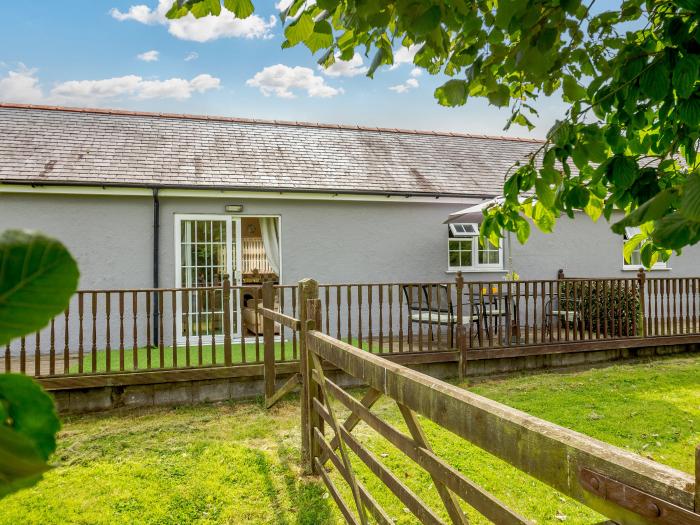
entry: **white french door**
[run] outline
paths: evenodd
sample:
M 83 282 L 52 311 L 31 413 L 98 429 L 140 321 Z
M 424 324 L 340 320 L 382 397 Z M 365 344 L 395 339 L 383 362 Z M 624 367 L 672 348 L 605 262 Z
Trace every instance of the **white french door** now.
M 184 341 L 187 337 L 194 341 L 202 337 L 203 342 L 211 342 L 212 338 L 217 342 L 223 341 L 223 333 L 224 320 L 222 286 L 224 276 L 228 274 L 232 285 L 240 285 L 241 271 L 241 241 L 240 218 L 224 215 L 175 215 L 176 288 L 193 288 L 186 293 L 187 305 L 183 308 L 184 297 L 179 300 L 177 321 L 178 339 Z M 233 292 L 230 298 L 232 337 L 240 337 L 240 310 L 238 306 L 238 294 Z

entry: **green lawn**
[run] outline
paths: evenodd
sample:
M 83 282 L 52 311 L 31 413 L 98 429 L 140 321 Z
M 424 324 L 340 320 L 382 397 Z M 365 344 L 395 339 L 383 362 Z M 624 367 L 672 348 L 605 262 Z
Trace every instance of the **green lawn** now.
M 298 477 L 299 433 L 298 398 L 291 397 L 268 412 L 258 403 L 230 403 L 171 409 L 155 409 L 69 418 L 65 421 L 54 462 L 56 466 L 37 486 L 0 501 L 0 524 L 127 523 L 229 523 L 320 524 L 341 522 L 332 500 L 316 480 Z M 478 393 L 686 471 L 693 472 L 693 448 L 700 440 L 700 357 L 672 359 L 565 374 L 541 374 L 481 383 L 470 388 Z M 594 523 L 602 519 L 593 512 L 434 425 L 424 424 L 436 452 L 478 483 L 539 524 Z M 441 508 L 431 480 L 390 445 L 361 424 L 354 432 L 391 468 L 435 509 Z M 358 466 L 358 475 L 399 523 L 416 523 L 368 471 Z M 396 426 L 402 427 L 397 409 L 385 399 L 375 410 Z M 485 521 L 470 512 L 473 524 Z
M 232 364 L 263 362 L 264 358 L 264 348 L 262 336 L 256 346 L 254 338 L 246 339 L 245 347 L 239 343 L 232 344 Z M 174 368 L 174 357 L 177 353 L 177 368 L 187 367 L 187 348 L 183 345 L 178 345 L 176 350 L 171 346 L 164 346 L 163 352 L 164 358 L 161 366 L 160 349 L 156 347 L 150 349 L 151 361 L 151 368 Z M 196 344 L 189 347 L 190 366 L 208 366 L 215 364 L 220 365 L 224 363 L 224 353 L 223 344 L 217 344 L 212 352 L 212 345 L 203 345 L 200 365 L 199 348 Z M 97 367 L 93 367 L 91 353 L 85 352 L 83 359 L 83 373 L 101 373 L 106 371 L 107 357 L 107 351 L 103 349 L 95 353 Z M 284 346 L 279 342 L 275 342 L 275 355 L 277 361 L 288 361 L 298 359 L 298 340 L 295 346 L 292 340 L 286 340 Z M 137 348 L 137 368 L 142 370 L 147 368 L 148 362 L 148 347 Z M 132 348 L 124 349 L 124 371 L 131 371 L 135 370 L 133 359 L 134 353 Z M 111 371 L 120 371 L 120 354 L 119 349 L 111 349 L 110 356 Z M 79 373 L 79 363 L 74 359 L 69 368 L 69 373 Z M 352 345 L 358 346 L 357 339 L 352 339 Z M 363 341 L 363 348 L 368 350 L 368 343 Z M 245 361 L 242 359 L 245 353 Z

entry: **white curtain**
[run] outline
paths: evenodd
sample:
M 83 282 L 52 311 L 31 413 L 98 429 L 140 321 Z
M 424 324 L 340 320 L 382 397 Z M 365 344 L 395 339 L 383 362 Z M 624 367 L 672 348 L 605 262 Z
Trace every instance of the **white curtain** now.
M 278 277 L 280 276 L 280 251 L 277 218 L 271 217 L 259 218 L 262 239 L 267 258 L 270 266 Z

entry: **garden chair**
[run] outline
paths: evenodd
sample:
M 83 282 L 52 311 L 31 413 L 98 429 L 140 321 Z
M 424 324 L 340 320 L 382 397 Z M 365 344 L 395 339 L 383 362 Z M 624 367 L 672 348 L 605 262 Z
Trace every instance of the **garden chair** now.
M 477 334 L 480 317 L 473 312 L 468 315 L 463 315 L 461 320 L 457 318 L 452 300 L 447 285 L 433 285 L 424 284 L 420 285 L 401 285 L 405 297 L 411 323 L 429 325 L 431 340 L 434 340 L 433 329 L 435 325 L 439 331 L 441 326 L 447 326 L 449 331 L 449 345 L 453 348 L 455 329 L 458 323 L 468 326 L 472 323 L 477 323 Z
M 517 314 L 514 299 L 507 289 L 502 289 L 500 294 L 490 289 L 480 290 L 478 300 L 474 301 L 473 311 L 482 321 L 485 334 L 490 338 L 494 333 L 498 338 L 499 334 L 504 341 L 508 338 L 510 332 L 509 321 L 517 321 Z M 481 344 L 482 335 L 480 331 L 478 335 Z M 493 327 L 494 331 L 490 332 L 490 327 Z M 506 327 L 503 334 L 502 326 Z
M 561 327 L 570 326 L 575 330 L 581 323 L 581 302 L 578 298 L 574 304 L 574 299 L 566 298 L 562 301 L 558 295 L 553 295 L 545 304 L 545 335 L 553 335 L 554 319 Z

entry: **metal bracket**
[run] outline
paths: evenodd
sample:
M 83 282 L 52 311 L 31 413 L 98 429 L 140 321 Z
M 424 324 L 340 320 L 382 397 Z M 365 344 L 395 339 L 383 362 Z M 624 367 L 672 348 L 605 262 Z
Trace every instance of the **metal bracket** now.
M 599 497 L 616 504 L 625 509 L 644 517 L 651 523 L 674 525 L 700 525 L 700 514 L 654 496 L 643 491 L 583 467 L 579 472 L 579 480 L 583 488 Z

